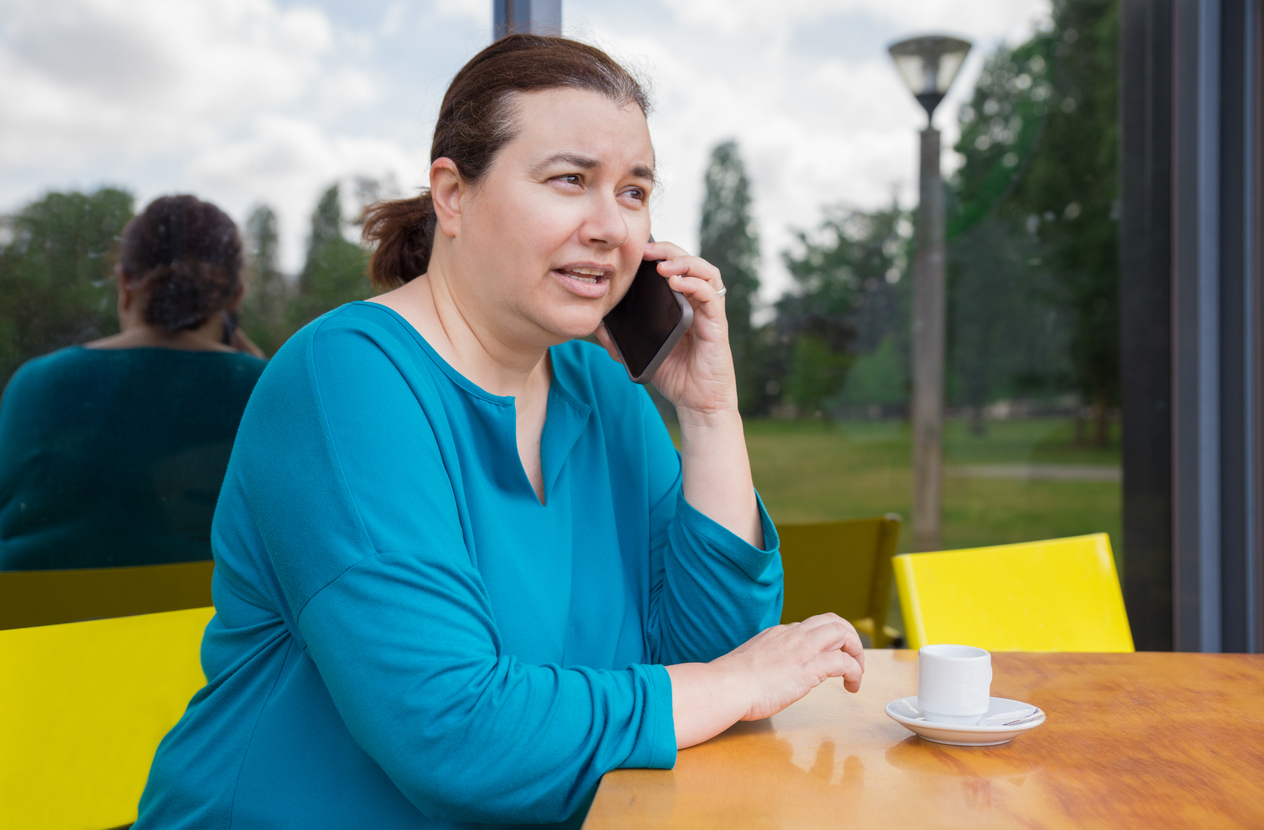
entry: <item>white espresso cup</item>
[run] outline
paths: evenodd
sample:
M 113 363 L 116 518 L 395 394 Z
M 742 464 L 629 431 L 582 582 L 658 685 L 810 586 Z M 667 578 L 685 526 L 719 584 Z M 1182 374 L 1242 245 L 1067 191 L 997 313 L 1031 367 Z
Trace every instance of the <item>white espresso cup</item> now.
M 989 709 L 992 674 L 990 653 L 984 649 L 961 645 L 930 645 L 920 648 L 918 658 L 918 705 L 927 721 L 954 724 L 977 725 Z

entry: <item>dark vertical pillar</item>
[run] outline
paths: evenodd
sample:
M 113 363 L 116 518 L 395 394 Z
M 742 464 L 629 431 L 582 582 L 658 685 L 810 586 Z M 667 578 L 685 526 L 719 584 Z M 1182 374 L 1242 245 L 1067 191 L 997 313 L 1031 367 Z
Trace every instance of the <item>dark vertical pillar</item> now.
M 1264 11 L 1258 3 L 1247 0 L 1246 28 L 1250 37 L 1245 70 L 1247 78 L 1245 97 L 1247 104 L 1247 123 L 1246 153 L 1251 165 L 1245 176 L 1252 187 L 1246 196 L 1247 212 L 1245 219 L 1249 252 L 1247 259 L 1247 276 L 1252 287 L 1254 314 L 1254 328 L 1249 334 L 1248 348 L 1253 355 L 1250 428 L 1253 438 L 1251 449 L 1253 491 L 1250 503 L 1252 512 L 1248 534 L 1253 546 L 1248 573 L 1253 592 L 1250 619 L 1250 652 L 1264 653 Z
M 1219 245 L 1221 253 L 1220 318 L 1221 386 L 1221 607 L 1222 651 L 1255 652 L 1260 651 L 1261 490 L 1260 405 L 1261 383 L 1261 323 L 1259 254 L 1260 74 L 1260 7 L 1254 0 L 1222 0 L 1220 52 L 1221 105 Z
M 921 134 L 920 154 L 919 205 L 917 210 L 913 297 L 913 374 L 912 397 L 913 447 L 913 543 L 916 551 L 941 550 L 942 437 L 943 427 L 945 354 L 946 350 L 945 223 L 943 184 L 940 171 L 940 132 L 929 125 Z
M 1261 226 L 1264 222 L 1264 10 L 1258 0 L 1121 0 L 1120 104 L 1124 504 L 1124 589 L 1138 648 L 1259 652 L 1264 649 L 1264 285 L 1261 280 Z
M 1239 176 L 1228 175 L 1242 154 L 1242 109 L 1232 106 L 1232 99 L 1241 95 L 1243 50 L 1242 19 L 1245 9 L 1243 3 L 1225 0 L 1222 10 L 1221 75 L 1224 79 L 1225 108 L 1219 153 L 1225 161 L 1220 181 L 1221 209 L 1220 244 L 1224 254 L 1221 264 L 1224 278 L 1220 287 L 1220 327 L 1222 427 L 1221 440 L 1221 489 L 1225 496 L 1221 512 L 1222 565 L 1221 572 L 1223 650 L 1242 652 L 1246 647 L 1247 577 L 1247 518 L 1245 493 L 1235 493 L 1235 483 L 1248 483 L 1249 462 L 1246 453 L 1248 408 L 1247 367 L 1254 356 L 1243 348 L 1252 317 L 1248 283 L 1241 279 L 1244 229 L 1234 207 L 1240 205 L 1247 185 Z
M 1172 419 L 1173 649 L 1219 652 L 1221 644 L 1221 615 L 1220 340 L 1219 333 L 1220 285 L 1219 0 L 1176 0 L 1173 7 L 1172 158 Z
M 1121 308 L 1123 503 L 1123 575 L 1125 599 L 1136 645 L 1139 650 L 1167 650 L 1172 648 L 1171 379 L 1171 79 L 1172 8 L 1170 0 L 1122 0 L 1120 48 Z
M 493 39 L 498 39 L 510 33 L 524 33 L 558 35 L 562 30 L 561 0 L 493 0 Z

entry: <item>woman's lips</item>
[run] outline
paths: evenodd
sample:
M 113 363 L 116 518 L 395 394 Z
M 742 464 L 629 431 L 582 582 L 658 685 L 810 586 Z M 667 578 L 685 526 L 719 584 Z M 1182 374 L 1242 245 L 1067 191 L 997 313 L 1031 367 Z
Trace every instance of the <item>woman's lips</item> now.
M 581 297 L 594 299 L 603 297 L 609 291 L 609 281 L 607 273 L 593 273 L 594 269 L 555 269 L 551 272 L 558 281 L 570 292 Z

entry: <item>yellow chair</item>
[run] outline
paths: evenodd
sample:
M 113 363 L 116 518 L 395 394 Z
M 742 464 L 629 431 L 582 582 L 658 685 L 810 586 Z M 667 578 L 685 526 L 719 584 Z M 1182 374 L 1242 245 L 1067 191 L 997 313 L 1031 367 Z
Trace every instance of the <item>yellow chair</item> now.
M 199 608 L 158 614 L 0 631 L 0 828 L 39 828 L 43 830 L 106 830 L 136 821 L 138 804 L 158 742 L 182 715 L 192 695 L 205 684 L 199 657 L 201 637 L 215 609 Z
M 1134 646 L 1107 533 L 1086 536 L 947 552 L 900 555 L 894 558 L 895 577 L 910 649 L 936 643 L 966 644 L 997 651 L 1133 652 Z
M 38 626 L 211 606 L 211 580 L 213 560 L 195 562 L 107 568 L 0 572 L 0 630 Z
M 892 514 L 882 517 L 822 523 L 778 525 L 785 578 L 785 595 L 782 622 L 799 621 L 815 614 L 833 612 L 848 620 L 876 647 L 885 647 L 900 633 L 885 625 L 890 605 L 891 581 L 891 559 L 895 552 L 900 528 L 900 516 Z

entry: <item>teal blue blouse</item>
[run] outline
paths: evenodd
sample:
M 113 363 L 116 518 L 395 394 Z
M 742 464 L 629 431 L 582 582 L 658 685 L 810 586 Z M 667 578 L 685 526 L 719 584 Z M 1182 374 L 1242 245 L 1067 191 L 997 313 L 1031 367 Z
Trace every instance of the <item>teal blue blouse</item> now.
M 602 773 L 621 767 L 670 767 L 676 759 L 670 681 L 663 664 L 714 659 L 779 620 L 782 582 L 775 529 L 760 505 L 766 547 L 758 550 L 692 508 L 681 496 L 681 462 L 648 396 L 598 347 L 575 341 L 550 350 L 553 372 L 541 450 L 546 503 L 539 502 L 518 458 L 513 398 L 490 395 L 453 370 L 402 318 L 380 304 L 354 303 L 326 315 L 296 334 L 270 362 L 246 409 L 218 506 L 213 530 L 215 615 L 206 632 L 201 654 L 208 682 L 158 749 L 135 828 L 429 828 L 580 821 Z
M 13 376 L 0 399 L 0 570 L 83 568 L 153 564 L 211 559 L 211 520 L 238 424 L 265 362 L 247 354 L 150 348 L 94 349 L 73 346 L 27 362 Z

